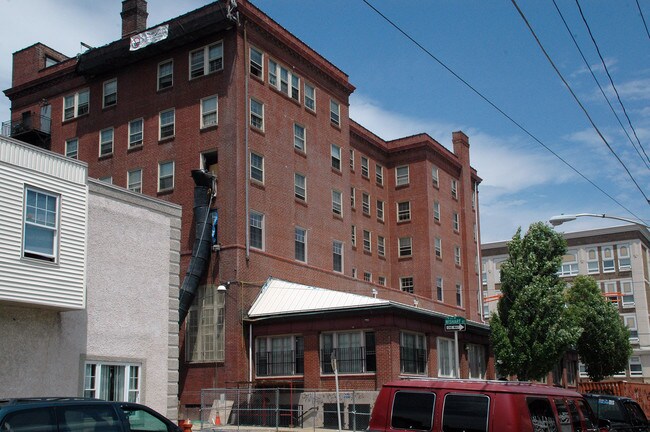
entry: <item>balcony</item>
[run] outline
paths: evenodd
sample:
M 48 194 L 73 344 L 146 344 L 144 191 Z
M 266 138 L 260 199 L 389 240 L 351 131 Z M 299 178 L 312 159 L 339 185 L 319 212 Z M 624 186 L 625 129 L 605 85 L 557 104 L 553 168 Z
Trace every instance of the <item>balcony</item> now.
M 2 127 L 1 134 L 36 146 L 50 151 L 51 135 L 51 118 L 46 116 L 36 115 L 33 113 L 23 113 L 22 119 L 18 120 L 11 120 L 2 123 Z

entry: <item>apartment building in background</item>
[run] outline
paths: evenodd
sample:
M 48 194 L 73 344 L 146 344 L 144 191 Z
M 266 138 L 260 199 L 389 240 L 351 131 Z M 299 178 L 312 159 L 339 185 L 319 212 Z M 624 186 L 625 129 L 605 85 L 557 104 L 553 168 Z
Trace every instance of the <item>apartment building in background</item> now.
M 85 163 L 6 137 L 0 137 L 0 328 L 1 398 L 48 396 L 83 396 L 107 399 L 112 398 L 144 403 L 172 418 L 177 418 L 178 400 L 178 337 L 177 316 L 179 245 L 181 210 L 179 206 L 87 178 L 87 167 Z
M 39 42 L 13 54 L 13 87 L 4 91 L 11 101 L 12 118 L 3 129 L 13 137 L 87 163 L 89 176 L 182 206 L 180 279 L 184 281 L 180 304 L 180 396 L 182 409 L 190 410 L 200 402 L 200 389 L 246 385 L 333 389 L 335 382 L 329 359 L 333 352 L 341 359 L 341 388 L 374 390 L 398 376 L 456 376 L 454 361 L 459 356 L 461 377 L 494 378 L 493 358 L 488 345 L 488 328 L 480 319 L 478 174 L 471 166 L 469 139 L 463 132 L 452 132 L 449 149 L 425 133 L 386 141 L 349 118 L 349 98 L 354 89 L 347 75 L 248 1 L 215 2 L 153 27 L 146 28 L 147 1 L 125 0 L 122 4 L 122 38 L 70 58 Z M 453 332 L 444 332 L 444 320 L 452 315 L 467 318 L 467 331 L 459 332 L 460 348 L 455 351 Z M 288 300 L 280 307 L 268 304 L 272 293 Z M 212 227 L 202 235 L 205 221 Z M 195 206 L 196 198 L 208 203 Z M 201 246 L 209 236 L 210 247 Z
M 596 279 L 604 296 L 617 307 L 622 320 L 630 330 L 630 340 L 633 350 L 628 367 L 612 378 L 618 380 L 623 379 L 634 382 L 650 382 L 650 316 L 648 310 L 648 293 L 650 289 L 650 233 L 647 228 L 637 225 L 625 225 L 613 227 L 575 232 L 563 233 L 568 245 L 567 253 L 563 258 L 559 274 L 569 284 L 576 275 L 588 275 Z M 495 309 L 501 294 L 500 287 L 500 266 L 507 258 L 507 241 L 482 244 L 482 279 L 485 317 L 489 320 L 489 316 Z M 587 379 L 586 371 L 579 364 L 579 377 Z

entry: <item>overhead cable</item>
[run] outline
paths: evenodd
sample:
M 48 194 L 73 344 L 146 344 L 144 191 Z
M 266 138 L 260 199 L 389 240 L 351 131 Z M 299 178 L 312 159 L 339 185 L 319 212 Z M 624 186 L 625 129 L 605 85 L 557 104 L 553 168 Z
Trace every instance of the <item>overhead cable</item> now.
M 650 31 L 648 30 L 648 26 L 646 21 L 642 10 L 640 5 L 639 0 L 636 0 L 636 4 L 638 9 L 647 35 L 650 40 Z

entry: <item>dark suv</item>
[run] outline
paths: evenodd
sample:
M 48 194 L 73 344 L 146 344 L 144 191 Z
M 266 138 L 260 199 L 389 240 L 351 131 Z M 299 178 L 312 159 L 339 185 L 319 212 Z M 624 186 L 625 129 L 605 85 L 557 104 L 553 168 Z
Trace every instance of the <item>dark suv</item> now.
M 0 399 L 0 432 L 157 432 L 181 432 L 180 428 L 162 415 L 143 405 L 124 402 L 112 402 L 94 399 L 67 397 Z
M 630 398 L 608 395 L 584 394 L 593 411 L 599 419 L 609 420 L 610 424 L 610 431 L 615 432 L 650 432 L 650 425 L 642 409 L 637 402 Z

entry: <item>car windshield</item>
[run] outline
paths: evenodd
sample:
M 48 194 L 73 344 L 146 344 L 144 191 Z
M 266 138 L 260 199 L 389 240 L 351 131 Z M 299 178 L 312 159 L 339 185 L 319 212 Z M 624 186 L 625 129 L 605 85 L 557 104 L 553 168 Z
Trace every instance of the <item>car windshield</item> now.
M 606 419 L 615 422 L 625 422 L 625 416 L 620 407 L 615 400 L 611 399 L 603 398 L 598 398 L 598 417 L 602 419 Z

